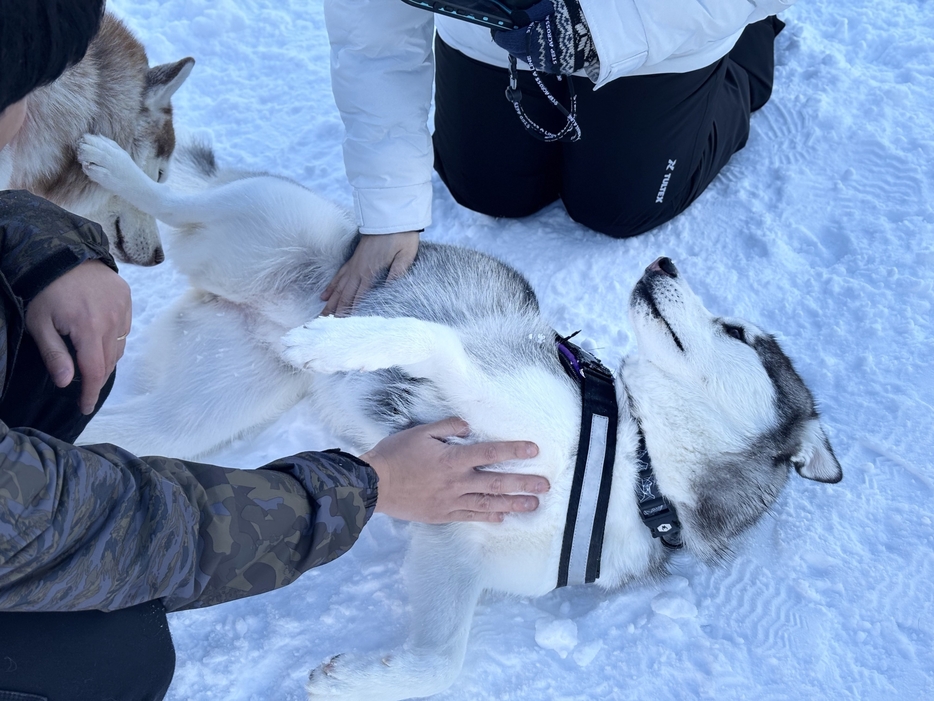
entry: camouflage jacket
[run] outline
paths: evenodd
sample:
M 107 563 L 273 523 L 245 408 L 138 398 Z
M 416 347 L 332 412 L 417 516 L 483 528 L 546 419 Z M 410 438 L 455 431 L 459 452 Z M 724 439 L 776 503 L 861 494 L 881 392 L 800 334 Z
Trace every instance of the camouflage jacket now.
M 136 457 L 112 445 L 76 447 L 29 428 L 10 428 L 0 421 L 0 611 L 113 610 L 160 598 L 169 610 L 200 607 L 249 596 L 287 585 L 308 569 L 336 558 L 350 548 L 375 508 L 377 475 L 365 462 L 337 451 L 302 453 L 255 470 L 241 470 L 160 457 Z M 26 193 L 0 191 L 0 393 L 23 329 L 23 308 L 50 281 L 87 259 L 100 259 L 113 266 L 100 228 Z

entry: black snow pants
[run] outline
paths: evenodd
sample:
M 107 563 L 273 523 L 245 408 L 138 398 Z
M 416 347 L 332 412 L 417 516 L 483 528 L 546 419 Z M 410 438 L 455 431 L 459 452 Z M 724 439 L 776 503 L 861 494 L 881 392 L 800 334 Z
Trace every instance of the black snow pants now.
M 560 198 L 572 219 L 594 230 L 615 237 L 634 236 L 665 223 L 688 207 L 706 188 L 735 152 L 747 143 L 751 113 L 765 104 L 771 95 L 774 70 L 774 39 L 785 25 L 774 16 L 748 26 L 731 52 L 714 64 L 691 72 L 617 78 L 595 91 L 588 78 L 572 77 L 577 97 L 577 119 L 583 137 L 575 143 L 543 142 L 526 131 L 505 94 L 509 72 L 469 58 L 437 38 L 435 48 L 436 61 L 435 168 L 456 201 L 469 209 L 497 217 L 528 216 Z M 534 122 L 554 133 L 564 125 L 565 117 L 543 96 L 528 70 L 519 72 L 523 108 Z M 568 99 L 568 85 L 552 76 L 543 76 L 547 87 L 557 99 Z

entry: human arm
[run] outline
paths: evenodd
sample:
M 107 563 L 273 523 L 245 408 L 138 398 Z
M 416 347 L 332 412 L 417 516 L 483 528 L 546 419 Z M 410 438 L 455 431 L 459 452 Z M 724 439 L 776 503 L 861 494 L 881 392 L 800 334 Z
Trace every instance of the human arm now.
M 322 297 L 327 301 L 324 313 L 346 313 L 354 302 L 384 271 L 395 277 L 409 267 L 418 249 L 418 233 L 431 223 L 433 149 L 428 125 L 433 73 L 433 15 L 392 0 L 326 0 L 325 17 L 331 48 L 332 90 L 345 127 L 343 149 L 346 174 L 353 189 L 354 210 L 362 240 L 351 258 L 334 278 Z M 384 241 L 376 237 L 389 235 Z
M 250 471 L 160 457 L 139 458 L 111 445 L 76 447 L 32 430 L 13 431 L 0 422 L 0 610 L 23 611 L 113 610 L 160 598 L 169 610 L 200 607 L 258 594 L 292 583 L 302 572 L 338 557 L 351 547 L 378 504 L 378 472 L 362 460 L 338 451 L 302 453 Z M 499 520 L 502 511 L 528 511 L 538 506 L 535 496 L 503 496 L 504 491 L 544 492 L 548 483 L 541 477 L 475 472 L 474 467 L 499 459 L 530 457 L 537 449 L 524 441 L 450 447 L 440 439 L 466 431 L 466 425 L 456 420 L 397 433 L 368 453 L 386 480 L 381 510 L 393 515 L 424 520 Z M 450 479 L 425 483 L 441 467 Z M 426 446 L 425 435 L 437 446 Z
M 43 199 L 23 191 L 0 191 L 0 268 L 25 310 L 26 329 L 33 337 L 56 386 L 65 387 L 75 376 L 74 364 L 62 338 L 68 335 L 75 348 L 82 380 L 81 411 L 88 415 L 96 405 L 99 393 L 125 348 L 125 336 L 131 324 L 130 288 L 116 273 L 116 266 L 109 253 L 107 239 L 98 225 L 70 213 Z
M 302 453 L 255 470 L 243 470 L 160 457 L 139 458 L 111 445 L 75 447 L 33 430 L 12 431 L 0 423 L 0 610 L 23 611 L 113 610 L 160 598 L 169 610 L 198 607 L 258 594 L 290 583 L 306 570 L 333 559 L 350 548 L 376 505 L 377 474 L 363 462 L 343 453 Z
M 433 74 L 433 15 L 393 0 L 326 0 L 324 10 L 331 51 L 332 90 L 345 127 L 343 150 L 347 175 L 354 192 L 354 207 L 361 235 L 382 234 L 422 230 L 430 223 L 433 152 L 428 124 Z

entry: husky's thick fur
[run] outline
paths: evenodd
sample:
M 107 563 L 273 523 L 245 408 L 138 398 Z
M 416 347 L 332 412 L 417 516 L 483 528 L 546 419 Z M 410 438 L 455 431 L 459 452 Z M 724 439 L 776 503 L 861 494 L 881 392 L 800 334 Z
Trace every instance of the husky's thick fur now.
M 164 180 L 175 144 L 170 98 L 191 72 L 195 60 L 191 58 L 150 68 L 144 47 L 117 18 L 107 13 L 85 57 L 51 84 L 28 95 L 26 121 L 16 138 L 0 152 L 0 189 L 26 189 L 69 210 L 101 224 L 111 244 L 111 252 L 119 261 L 152 266 L 165 259 L 156 222 L 151 215 L 139 211 L 115 194 L 105 191 L 86 177 L 75 157 L 78 140 L 86 133 L 102 134 L 118 142 L 152 180 Z
M 224 177 L 221 185 L 189 194 L 178 193 L 145 177 L 116 145 L 94 137 L 85 140 L 79 155 L 90 177 L 175 228 L 169 254 L 190 277 L 193 289 L 163 317 L 152 341 L 143 395 L 121 406 L 105 407 L 81 440 L 109 440 L 144 453 L 199 454 L 275 416 L 308 392 L 329 424 L 363 450 L 404 427 L 458 414 L 470 423 L 473 439 L 530 439 L 541 448 L 537 459 L 501 467 L 545 476 L 552 486 L 535 513 L 508 517 L 504 523 L 416 527 L 405 566 L 414 620 L 407 644 L 387 655 L 333 657 L 311 674 L 309 689 L 314 699 L 399 699 L 429 695 L 450 686 L 462 665 L 474 605 L 485 588 L 528 596 L 543 595 L 555 586 L 581 419 L 581 393 L 559 364 L 551 327 L 541 318 L 533 290 L 517 272 L 484 254 L 425 242 L 407 276 L 375 286 L 349 318 L 320 318 L 319 291 L 346 258 L 354 242 L 355 231 L 346 213 L 295 183 L 272 176 Z M 668 259 L 661 259 L 647 269 L 630 297 L 629 314 L 639 347 L 615 375 L 620 411 L 616 458 L 598 584 L 609 589 L 662 568 L 667 552 L 640 521 L 637 494 L 637 426 L 641 424 L 661 492 L 678 509 L 685 549 L 706 561 L 719 561 L 738 537 L 773 505 L 792 471 L 812 480 L 836 483 L 843 474 L 820 425 L 812 396 L 773 337 L 746 321 L 711 315 Z M 184 155 L 215 177 L 210 154 L 191 150 Z

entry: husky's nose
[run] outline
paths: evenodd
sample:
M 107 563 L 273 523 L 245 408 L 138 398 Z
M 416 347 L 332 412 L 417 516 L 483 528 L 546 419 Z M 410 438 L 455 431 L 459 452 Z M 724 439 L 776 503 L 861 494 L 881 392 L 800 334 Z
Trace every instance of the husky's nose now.
M 676 267 L 669 257 L 660 257 L 646 268 L 646 273 L 659 273 L 675 278 L 679 275 Z

